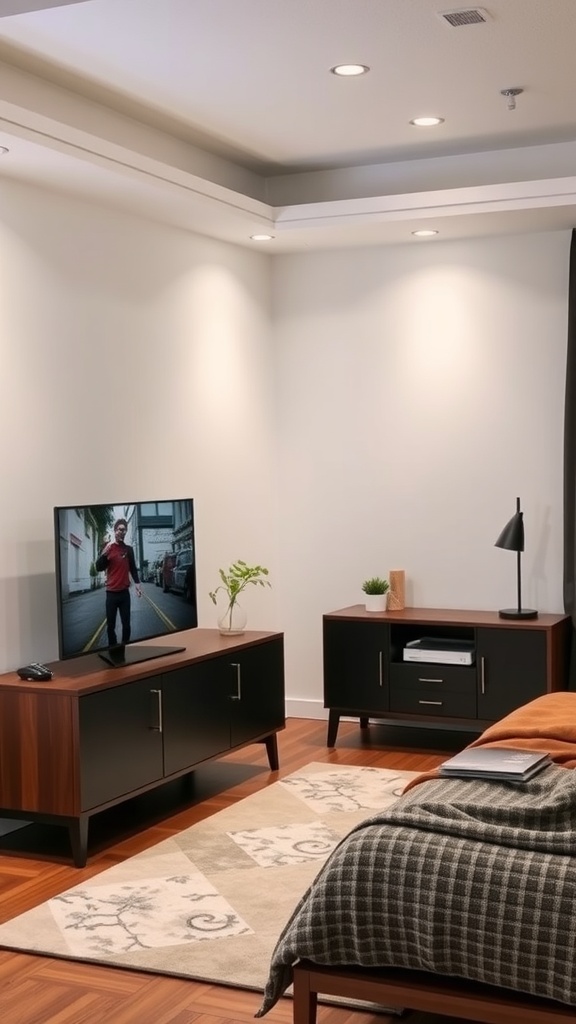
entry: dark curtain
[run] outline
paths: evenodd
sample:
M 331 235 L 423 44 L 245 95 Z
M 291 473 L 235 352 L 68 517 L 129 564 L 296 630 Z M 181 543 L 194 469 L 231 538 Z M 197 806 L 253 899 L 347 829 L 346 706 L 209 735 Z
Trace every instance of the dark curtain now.
M 569 269 L 568 322 L 564 436 L 564 610 L 572 619 L 572 637 L 569 672 L 569 688 L 576 691 L 576 496 L 576 230 L 572 230 Z

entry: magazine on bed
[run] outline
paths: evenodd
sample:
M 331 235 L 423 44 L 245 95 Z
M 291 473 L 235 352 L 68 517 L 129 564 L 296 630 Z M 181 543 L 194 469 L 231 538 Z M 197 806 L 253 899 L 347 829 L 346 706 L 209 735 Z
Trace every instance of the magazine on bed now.
M 441 764 L 439 768 L 440 775 L 447 777 L 496 779 L 508 781 L 525 782 L 552 762 L 549 754 L 513 748 L 479 747 L 481 748 L 467 748 Z

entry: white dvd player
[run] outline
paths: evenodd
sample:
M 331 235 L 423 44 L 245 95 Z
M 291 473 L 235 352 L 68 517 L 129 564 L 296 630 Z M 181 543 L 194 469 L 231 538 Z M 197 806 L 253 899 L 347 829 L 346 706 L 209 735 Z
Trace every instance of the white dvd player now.
M 474 663 L 475 655 L 474 644 L 470 641 L 458 641 L 441 638 L 424 637 L 407 643 L 403 651 L 403 660 L 409 662 L 451 664 L 469 666 Z

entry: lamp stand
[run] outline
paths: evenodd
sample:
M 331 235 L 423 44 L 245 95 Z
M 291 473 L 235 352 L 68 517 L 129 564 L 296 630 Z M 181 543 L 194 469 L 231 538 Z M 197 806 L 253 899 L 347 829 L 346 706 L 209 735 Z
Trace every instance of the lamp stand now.
M 536 619 L 538 616 L 538 611 L 533 609 L 503 609 L 498 612 L 499 617 L 505 619 Z
M 518 604 L 516 609 L 503 609 L 499 611 L 499 617 L 505 619 L 514 619 L 519 620 L 534 619 L 538 617 L 538 611 L 534 609 L 523 609 L 521 603 L 521 552 L 517 551 L 517 600 Z

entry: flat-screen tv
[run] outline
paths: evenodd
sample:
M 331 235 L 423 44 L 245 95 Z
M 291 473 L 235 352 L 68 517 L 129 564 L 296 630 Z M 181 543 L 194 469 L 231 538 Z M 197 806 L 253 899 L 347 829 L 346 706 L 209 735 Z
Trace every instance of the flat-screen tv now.
M 139 641 L 168 636 L 197 626 L 196 572 L 193 499 L 55 507 L 54 513 L 57 604 L 60 659 L 95 653 L 113 667 L 143 661 L 184 650 L 182 646 L 139 645 Z

